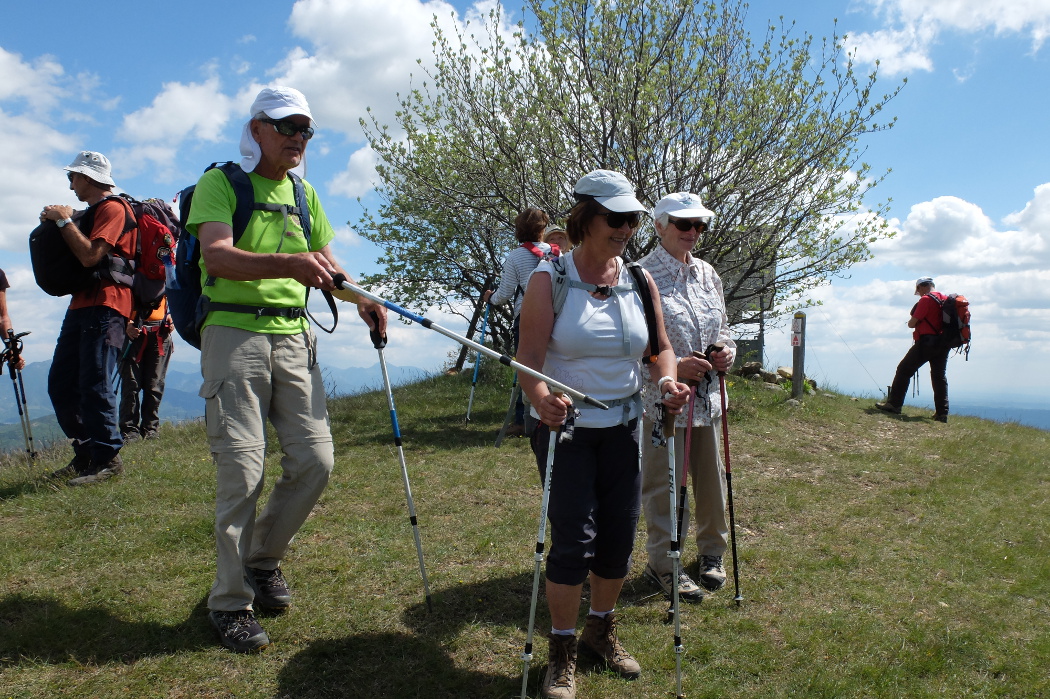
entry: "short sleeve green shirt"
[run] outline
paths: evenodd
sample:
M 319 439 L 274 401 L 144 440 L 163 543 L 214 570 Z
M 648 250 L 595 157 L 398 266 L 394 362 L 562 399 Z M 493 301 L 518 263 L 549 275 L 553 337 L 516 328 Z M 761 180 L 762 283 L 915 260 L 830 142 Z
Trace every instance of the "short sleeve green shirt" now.
M 254 210 L 246 229 L 235 245 L 239 249 L 260 253 L 298 253 L 323 249 L 334 237 L 334 231 L 321 206 L 315 190 L 304 179 L 303 183 L 311 222 L 311 237 L 308 245 L 298 216 L 290 215 L 286 217 L 279 212 Z M 303 307 L 306 299 L 306 287 L 294 279 L 287 278 L 238 281 L 216 278 L 213 285 L 206 285 L 208 277 L 201 259 L 201 282 L 204 295 L 214 301 L 260 307 Z M 200 223 L 219 222 L 231 226 L 236 203 L 234 191 L 227 178 L 220 169 L 214 168 L 204 173 L 196 185 L 186 226 L 188 232 L 196 237 Z M 271 334 L 296 334 L 303 331 L 307 322 L 305 318 L 293 319 L 213 310 L 203 326 L 220 325 Z M 294 205 L 294 187 L 289 177 L 277 182 L 253 173 L 248 173 L 254 189 L 256 202 Z

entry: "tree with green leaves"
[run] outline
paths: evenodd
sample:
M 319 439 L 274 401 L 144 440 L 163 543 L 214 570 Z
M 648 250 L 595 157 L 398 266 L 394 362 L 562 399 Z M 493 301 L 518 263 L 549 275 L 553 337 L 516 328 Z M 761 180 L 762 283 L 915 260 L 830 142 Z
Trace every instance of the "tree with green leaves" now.
M 475 34 L 447 36 L 434 21 L 434 65 L 419 84 L 401 96 L 394 129 L 375 120 L 361 123 L 378 160 L 380 206 L 364 213 L 358 228 L 366 238 L 384 247 L 383 271 L 363 281 L 384 287 L 401 302 L 471 314 L 489 277 L 516 243 L 511 223 L 522 208 L 538 205 L 559 221 L 573 204 L 572 187 L 580 175 L 597 168 L 621 171 L 637 186 L 639 200 L 651 206 L 668 192 L 698 192 L 717 217 L 694 253 L 714 266 L 723 278 L 732 324 L 742 326 L 796 309 L 804 293 L 870 256 L 868 244 L 889 234 L 882 217 L 887 204 L 869 205 L 863 200 L 887 173 L 873 175 L 863 159 L 863 136 L 890 128 L 895 120 L 879 118 L 902 84 L 875 99 L 876 71 L 859 77 L 839 35 L 818 42 L 810 35 L 794 36 L 794 26 L 780 19 L 757 44 L 743 26 L 747 5 L 740 0 L 699 3 L 689 0 L 622 0 L 612 4 L 585 0 L 528 0 L 526 20 L 507 33 L 502 8 L 495 8 Z M 510 311 L 506 307 L 489 319 L 499 346 L 510 349 Z M 633 237 L 627 253 L 636 260 L 655 245 L 654 229 L 647 224 Z

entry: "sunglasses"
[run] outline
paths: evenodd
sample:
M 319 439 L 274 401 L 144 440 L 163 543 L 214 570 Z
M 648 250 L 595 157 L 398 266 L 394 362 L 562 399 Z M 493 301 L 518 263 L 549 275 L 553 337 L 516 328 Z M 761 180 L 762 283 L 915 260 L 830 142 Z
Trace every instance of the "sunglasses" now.
M 70 183 L 72 183 L 74 178 L 75 173 L 69 172 L 67 172 L 67 177 Z
M 670 219 L 669 217 L 668 222 L 672 224 L 680 231 L 685 232 L 695 228 L 696 232 L 705 232 L 709 226 L 707 222 L 703 221 L 691 221 L 687 219 Z
M 609 227 L 616 229 L 621 228 L 626 223 L 632 230 L 638 228 L 640 224 L 640 214 L 636 212 L 623 213 L 619 212 L 603 212 L 596 215 L 605 216 Z
M 259 121 L 272 125 L 278 133 L 284 136 L 291 137 L 297 134 L 301 134 L 304 140 L 310 140 L 315 133 L 313 128 L 309 126 L 301 126 L 287 120 L 276 120 L 260 116 Z

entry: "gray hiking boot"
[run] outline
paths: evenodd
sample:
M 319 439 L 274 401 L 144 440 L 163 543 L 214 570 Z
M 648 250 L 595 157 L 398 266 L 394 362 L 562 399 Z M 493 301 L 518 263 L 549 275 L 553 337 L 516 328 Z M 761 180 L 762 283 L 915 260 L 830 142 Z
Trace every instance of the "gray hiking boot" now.
M 74 455 L 73 459 L 64 467 L 48 474 L 47 478 L 58 480 L 66 480 L 70 478 L 85 475 L 90 469 L 90 457 L 86 455 L 82 456 L 78 455 Z
M 550 633 L 548 637 L 549 643 L 549 661 L 543 680 L 541 688 L 541 696 L 547 699 L 575 699 L 576 693 L 575 673 L 577 661 L 577 639 L 575 635 L 563 635 Z
M 692 603 L 699 603 L 703 601 L 704 595 L 700 588 L 684 570 L 680 569 L 679 573 L 678 588 L 680 600 Z M 659 575 L 651 566 L 647 565 L 644 572 L 645 579 L 662 590 L 669 600 L 673 594 L 672 581 L 673 573 L 669 572 Z
M 877 402 L 875 405 L 876 408 L 881 411 L 893 414 L 901 414 L 901 408 L 892 404 L 887 401 L 883 402 Z
M 579 643 L 581 651 L 592 656 L 626 679 L 636 679 L 640 674 L 641 669 L 639 664 L 623 647 L 616 634 L 617 620 L 614 613 L 610 613 L 604 617 L 588 614 L 584 630 Z
M 254 606 L 275 611 L 281 611 L 291 607 L 292 601 L 289 589 L 280 567 L 270 570 L 245 567 L 245 578 L 255 594 Z
M 239 610 L 237 611 L 209 611 L 209 620 L 219 634 L 221 643 L 226 647 L 237 652 L 248 653 L 263 650 L 270 642 L 268 636 L 256 620 L 252 610 Z
M 699 576 L 700 584 L 706 589 L 713 592 L 719 590 L 725 585 L 726 579 L 726 573 L 724 568 L 722 556 L 702 555 L 699 564 Z
M 70 479 L 67 483 L 68 486 L 74 487 L 93 484 L 102 482 L 123 473 L 123 467 L 121 458 L 118 453 L 109 461 L 103 464 L 97 465 L 92 465 L 91 470 L 86 474 Z

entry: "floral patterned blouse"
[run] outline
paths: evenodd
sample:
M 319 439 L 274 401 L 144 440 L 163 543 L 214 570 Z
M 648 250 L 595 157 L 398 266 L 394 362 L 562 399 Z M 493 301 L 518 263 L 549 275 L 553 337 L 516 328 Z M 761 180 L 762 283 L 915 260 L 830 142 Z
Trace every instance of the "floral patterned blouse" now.
M 723 342 L 730 353 L 730 362 L 735 358 L 736 346 L 730 335 L 721 279 L 711 265 L 689 254 L 689 262 L 684 264 L 676 259 L 661 244 L 639 262 L 650 273 L 659 291 L 667 336 L 678 359 L 688 356 L 695 350 L 703 352 L 713 343 Z M 700 380 L 697 390 L 694 411 L 693 426 L 707 426 L 722 413 L 718 374 L 713 370 Z M 659 398 L 658 389 L 652 382 L 646 382 L 643 388 L 643 403 L 648 417 L 653 416 L 656 402 Z M 686 427 L 687 411 L 683 411 L 676 419 L 676 427 Z

